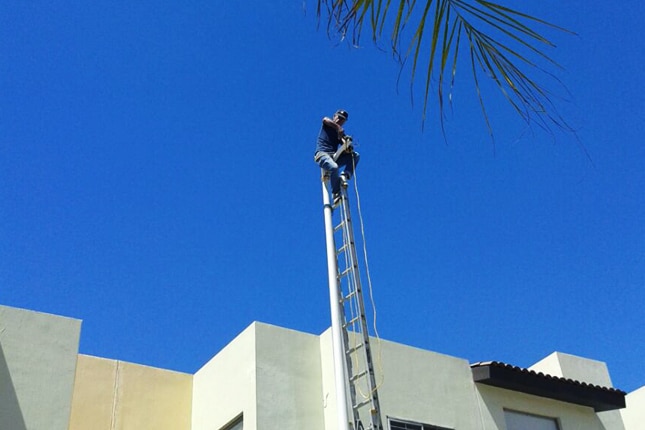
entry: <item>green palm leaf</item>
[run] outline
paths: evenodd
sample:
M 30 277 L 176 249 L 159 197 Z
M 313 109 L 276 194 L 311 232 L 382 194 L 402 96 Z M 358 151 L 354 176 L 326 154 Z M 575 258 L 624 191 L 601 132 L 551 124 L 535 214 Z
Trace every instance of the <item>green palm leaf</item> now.
M 457 67 L 460 61 L 469 61 L 478 100 L 490 134 L 493 134 L 480 85 L 482 74 L 494 82 L 500 92 L 525 122 L 547 129 L 554 125 L 570 130 L 566 123 L 558 113 L 551 99 L 554 95 L 535 76 L 561 82 L 545 67 L 560 67 L 545 51 L 555 46 L 534 27 L 546 28 L 571 33 L 564 29 L 537 18 L 502 5 L 484 0 L 427 0 L 423 2 L 411 0 L 318 0 L 318 18 L 322 17 L 323 5 L 326 10 L 327 30 L 330 35 L 338 34 L 355 45 L 359 45 L 364 21 L 368 22 L 371 39 L 378 44 L 385 30 L 391 28 L 390 50 L 403 66 L 411 58 L 411 86 L 415 83 L 417 70 L 421 63 L 426 63 L 422 122 L 425 123 L 434 82 L 440 121 L 443 131 L 446 105 L 451 105 Z M 469 56 L 460 56 L 462 34 L 466 36 Z

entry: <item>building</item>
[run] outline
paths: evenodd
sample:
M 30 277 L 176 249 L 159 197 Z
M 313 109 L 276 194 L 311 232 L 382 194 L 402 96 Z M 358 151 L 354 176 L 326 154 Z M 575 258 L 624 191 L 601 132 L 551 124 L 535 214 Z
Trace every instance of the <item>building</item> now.
M 81 320 L 0 306 L 0 429 L 7 430 L 248 430 L 282 429 L 336 430 L 336 408 L 330 331 L 313 335 L 256 322 L 249 326 L 193 375 L 114 360 L 78 354 Z M 645 386 L 629 394 L 613 388 L 606 365 L 601 362 L 556 352 L 526 370 L 496 362 L 470 364 L 465 360 L 375 338 L 373 347 L 383 420 L 387 430 L 419 430 L 442 429 L 469 430 L 557 429 L 564 430 L 641 430 L 645 428 Z

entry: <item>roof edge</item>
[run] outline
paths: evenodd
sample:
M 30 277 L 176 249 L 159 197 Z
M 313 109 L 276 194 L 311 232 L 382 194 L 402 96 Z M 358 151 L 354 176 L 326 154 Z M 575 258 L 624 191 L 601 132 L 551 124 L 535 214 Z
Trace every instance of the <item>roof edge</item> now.
M 625 408 L 625 392 L 611 387 L 603 387 L 561 377 L 557 377 L 495 361 L 479 362 L 470 365 L 475 382 L 561 401 L 591 407 L 597 412 Z

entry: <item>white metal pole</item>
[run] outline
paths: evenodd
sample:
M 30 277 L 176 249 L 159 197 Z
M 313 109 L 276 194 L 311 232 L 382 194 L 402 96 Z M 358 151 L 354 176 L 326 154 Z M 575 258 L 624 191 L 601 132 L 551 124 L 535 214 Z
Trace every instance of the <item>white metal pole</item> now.
M 324 181 L 322 181 L 322 185 L 327 256 L 330 303 L 332 326 L 332 341 L 337 404 L 338 422 L 338 430 L 349 430 L 349 421 L 347 407 L 347 394 L 345 386 L 345 370 L 344 349 L 341 328 L 339 287 L 337 274 L 338 272 L 333 226 L 332 214 L 332 206 L 330 202 L 330 198 Z

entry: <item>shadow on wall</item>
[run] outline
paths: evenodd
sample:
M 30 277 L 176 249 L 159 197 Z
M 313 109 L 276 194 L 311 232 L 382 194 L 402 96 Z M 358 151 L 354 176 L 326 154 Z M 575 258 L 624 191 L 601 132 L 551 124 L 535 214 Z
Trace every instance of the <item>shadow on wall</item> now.
M 564 420 L 567 425 L 563 424 L 561 428 L 577 427 L 592 430 L 625 430 L 619 410 L 613 410 L 599 413 L 607 415 L 602 420 L 592 407 L 579 406 L 570 408 L 561 408 L 557 406 L 558 401 L 549 402 L 550 406 L 540 406 L 540 402 L 528 401 L 533 396 L 517 396 L 515 400 L 513 394 L 500 394 L 508 390 L 476 384 L 476 393 L 482 428 L 489 428 L 488 423 L 493 420 L 496 429 L 527 428 L 538 428 L 534 422 L 530 423 L 526 422 L 520 425 L 510 426 L 506 420 L 505 411 L 517 412 L 521 415 L 526 415 L 529 420 L 536 417 L 548 420 L 553 418 L 553 425 L 549 427 L 547 422 L 542 428 L 560 428 L 556 423 L 559 420 Z M 568 404 L 562 401 L 563 406 Z
M 20 406 L 6 360 L 1 343 L 0 344 L 0 421 L 2 429 L 21 430 L 27 430 Z

